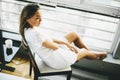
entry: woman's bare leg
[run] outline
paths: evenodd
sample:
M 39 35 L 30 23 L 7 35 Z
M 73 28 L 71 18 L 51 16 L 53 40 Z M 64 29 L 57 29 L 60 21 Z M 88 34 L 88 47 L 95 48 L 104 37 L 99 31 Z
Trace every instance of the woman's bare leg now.
M 103 59 L 107 56 L 106 52 L 100 52 L 90 51 L 85 45 L 80 38 L 75 32 L 72 32 L 68 34 L 64 37 L 68 40 L 69 43 L 73 43 L 72 42 L 79 48 L 80 48 L 78 53 L 76 54 L 78 55 L 77 60 L 78 61 L 83 58 L 94 59 Z
M 72 32 L 68 34 L 64 37 L 69 41 L 67 42 L 72 43 L 72 41 L 75 45 L 76 46 L 79 48 L 84 48 L 88 50 L 88 49 L 85 45 L 80 38 L 75 32 Z
M 106 52 L 100 52 L 90 51 L 83 48 L 81 49 L 80 49 L 78 53 L 77 60 L 78 61 L 83 58 L 94 59 L 104 59 L 106 56 Z

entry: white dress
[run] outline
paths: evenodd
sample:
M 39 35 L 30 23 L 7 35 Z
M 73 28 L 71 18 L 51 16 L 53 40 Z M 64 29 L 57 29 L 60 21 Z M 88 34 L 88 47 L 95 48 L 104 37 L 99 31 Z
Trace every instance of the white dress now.
M 47 48 L 43 46 L 42 45 L 43 42 L 47 40 L 47 39 L 51 40 L 53 39 L 49 38 L 49 35 L 45 35 L 44 32 L 40 31 L 40 29 L 36 27 L 32 28 L 25 29 L 25 37 L 28 43 L 28 44 L 32 49 L 32 51 L 36 53 L 36 55 L 37 53 L 39 57 L 49 66 L 56 69 L 59 69 L 67 67 L 75 63 L 77 56 L 74 52 L 70 51 L 67 47 L 63 45 L 58 45 L 60 46 L 57 50 L 53 50 L 49 48 Z

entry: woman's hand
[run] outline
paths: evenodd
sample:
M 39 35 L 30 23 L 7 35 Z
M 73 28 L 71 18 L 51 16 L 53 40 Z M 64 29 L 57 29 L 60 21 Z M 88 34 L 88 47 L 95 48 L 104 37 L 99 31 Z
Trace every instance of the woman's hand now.
M 56 44 L 61 44 L 65 45 L 72 51 L 76 53 L 78 53 L 77 49 L 69 43 L 62 41 L 54 39 L 53 42 L 58 43 Z
M 76 53 L 78 53 L 78 51 L 75 47 L 68 43 L 66 43 L 66 46 L 72 51 Z
M 49 48 L 55 50 L 59 48 L 58 44 L 54 43 L 53 41 L 47 40 L 43 43 L 43 45 L 44 47 Z

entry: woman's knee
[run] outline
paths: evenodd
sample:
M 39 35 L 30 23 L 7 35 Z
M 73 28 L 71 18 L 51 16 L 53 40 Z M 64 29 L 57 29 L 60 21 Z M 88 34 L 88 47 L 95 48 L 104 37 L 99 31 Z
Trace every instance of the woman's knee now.
M 77 38 L 78 36 L 79 35 L 75 32 L 70 32 L 71 35 Z
M 72 42 L 78 38 L 78 36 L 76 32 L 71 32 L 69 33 L 65 36 L 69 42 Z

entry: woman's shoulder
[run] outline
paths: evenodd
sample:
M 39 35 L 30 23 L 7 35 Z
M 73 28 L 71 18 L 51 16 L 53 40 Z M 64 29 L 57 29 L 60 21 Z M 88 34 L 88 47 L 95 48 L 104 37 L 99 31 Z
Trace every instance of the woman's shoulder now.
M 35 34 L 34 30 L 30 28 L 25 28 L 24 31 L 25 36 L 29 36 L 28 37 L 32 36 L 32 38 Z
M 31 33 L 36 32 L 36 29 L 34 28 L 25 28 L 24 31 L 28 33 L 30 33 L 33 32 Z

